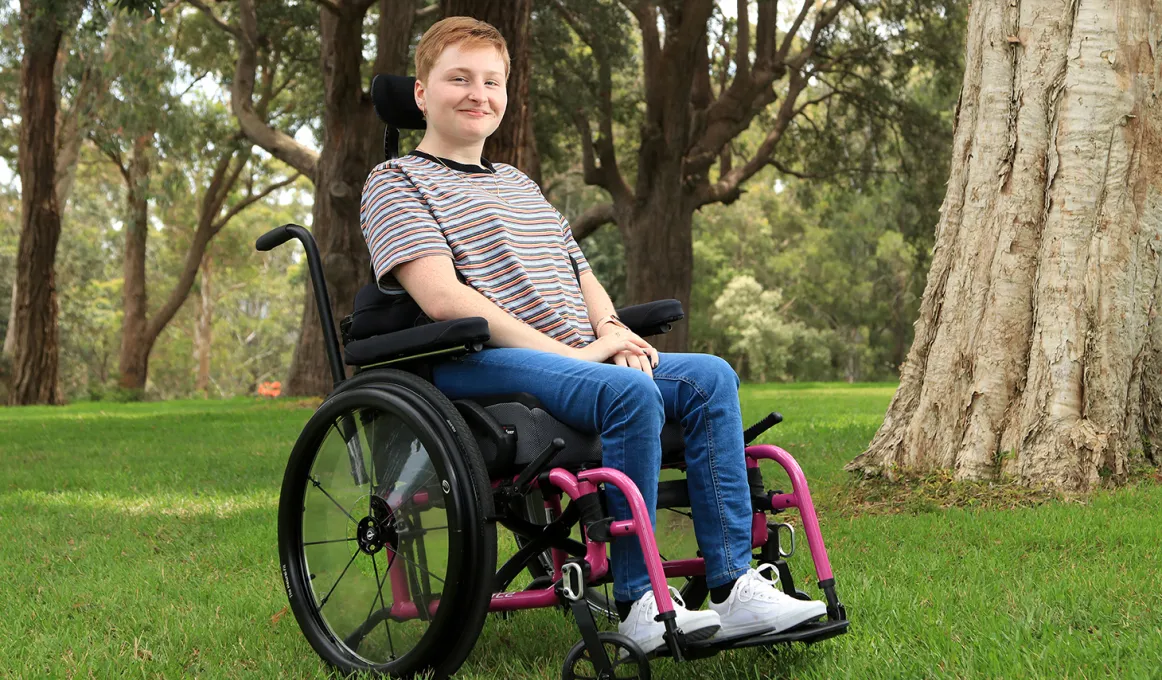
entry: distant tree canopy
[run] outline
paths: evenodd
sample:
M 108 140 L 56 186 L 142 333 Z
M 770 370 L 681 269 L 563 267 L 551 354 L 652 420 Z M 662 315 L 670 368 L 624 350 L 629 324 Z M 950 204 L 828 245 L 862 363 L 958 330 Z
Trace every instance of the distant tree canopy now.
M 337 312 L 344 313 L 356 288 L 371 279 L 357 217 L 362 178 L 382 157 L 381 130 L 365 90 L 374 72 L 410 73 L 415 41 L 445 11 L 500 12 L 498 23 L 527 21 L 526 101 L 529 130 L 515 156 L 567 217 L 601 280 L 619 305 L 668 296 L 684 300 L 689 321 L 658 347 L 712 352 L 727 358 L 747 380 L 892 378 L 908 349 L 946 175 L 953 108 L 960 79 L 964 11 L 953 2 L 885 2 L 866 7 L 841 0 L 785 8 L 767 1 L 731 3 L 729 14 L 710 0 L 672 0 L 660 3 L 566 0 L 481 4 L 416 0 L 307 3 L 187 0 L 184 4 L 138 3 L 152 14 L 126 14 L 109 5 L 81 5 L 74 26 L 62 32 L 61 61 L 53 84 L 62 105 L 54 123 L 61 238 L 53 268 L 59 297 L 60 398 L 251 394 L 261 381 L 285 378 L 290 393 L 317 393 L 326 376 L 313 301 L 290 293 L 305 290 L 305 271 L 291 248 L 260 256 L 252 252 L 253 237 L 285 220 L 310 224 L 323 249 Z M 21 50 L 5 39 L 0 46 L 0 157 L 15 170 L 19 147 Z M 20 194 L 14 183 L 0 189 L 0 329 L 8 335 L 20 230 Z M 22 21 L 0 21 L 0 35 L 16 36 Z

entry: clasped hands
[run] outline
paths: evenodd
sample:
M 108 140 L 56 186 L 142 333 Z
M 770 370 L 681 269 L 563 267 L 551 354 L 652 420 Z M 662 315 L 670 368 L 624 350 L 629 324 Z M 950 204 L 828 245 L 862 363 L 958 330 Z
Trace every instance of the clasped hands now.
M 652 378 L 653 374 L 652 369 L 657 367 L 659 360 L 658 351 L 646 341 L 632 331 L 611 323 L 602 324 L 595 335 L 600 339 L 609 336 L 618 339 L 626 340 L 636 347 L 619 351 L 606 360 L 617 365 L 641 370 Z

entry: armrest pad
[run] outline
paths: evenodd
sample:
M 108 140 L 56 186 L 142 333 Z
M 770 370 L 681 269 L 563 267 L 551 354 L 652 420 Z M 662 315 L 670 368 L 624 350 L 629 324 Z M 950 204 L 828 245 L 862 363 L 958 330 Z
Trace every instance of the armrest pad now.
M 624 324 L 640 336 L 644 337 L 669 332 L 672 323 L 682 320 L 684 315 L 681 303 L 675 299 L 669 299 L 649 302 L 618 309 L 616 313 Z
M 349 365 L 362 366 L 438 351 L 483 344 L 491 338 L 487 320 L 481 317 L 468 317 L 423 325 L 349 342 L 344 351 L 345 362 Z

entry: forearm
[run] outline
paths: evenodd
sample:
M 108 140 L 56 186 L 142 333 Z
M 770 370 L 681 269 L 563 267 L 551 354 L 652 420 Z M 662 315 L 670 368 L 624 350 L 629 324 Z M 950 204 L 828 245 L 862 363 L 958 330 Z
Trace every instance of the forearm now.
M 550 337 L 514 317 L 470 286 L 460 285 L 450 290 L 439 312 L 440 318 L 432 318 L 438 321 L 469 317 L 482 317 L 488 321 L 491 338 L 487 344 L 498 347 L 527 348 L 567 356 L 571 354 L 573 348 Z
M 589 319 L 595 333 L 596 326 L 600 320 L 616 311 L 613 303 L 604 288 L 590 270 L 582 273 L 579 280 Z

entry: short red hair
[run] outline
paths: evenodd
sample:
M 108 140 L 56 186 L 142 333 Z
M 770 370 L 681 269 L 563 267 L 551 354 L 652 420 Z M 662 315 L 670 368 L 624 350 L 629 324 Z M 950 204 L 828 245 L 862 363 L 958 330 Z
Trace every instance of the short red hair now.
M 416 48 L 415 62 L 417 79 L 425 81 L 431 70 L 444 50 L 454 45 L 462 45 L 466 47 L 494 47 L 503 59 L 506 80 L 510 70 L 510 58 L 505 40 L 499 31 L 490 24 L 470 17 L 456 16 L 446 18 L 436 23 L 424 33 Z

